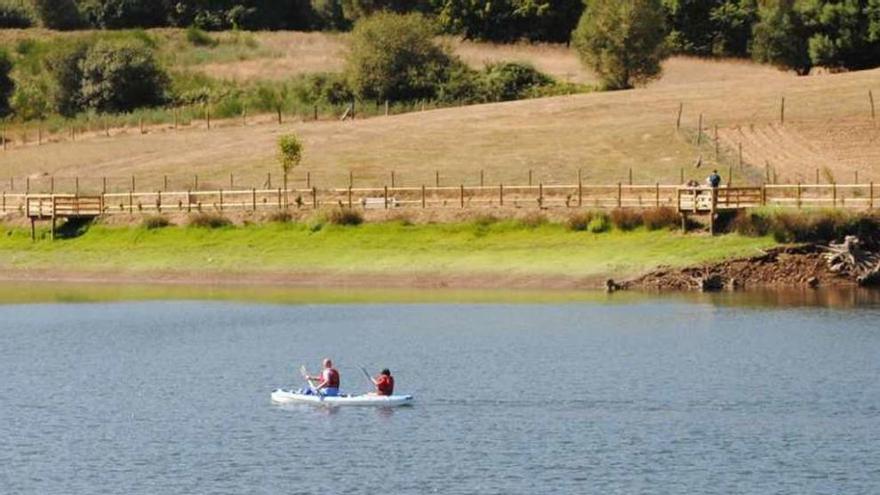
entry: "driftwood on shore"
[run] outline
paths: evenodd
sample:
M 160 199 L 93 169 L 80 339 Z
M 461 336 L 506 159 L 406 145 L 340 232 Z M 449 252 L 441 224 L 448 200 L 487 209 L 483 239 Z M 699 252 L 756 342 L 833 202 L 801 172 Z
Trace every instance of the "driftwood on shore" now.
M 842 243 L 832 243 L 821 248 L 825 251 L 824 257 L 831 271 L 854 279 L 861 286 L 880 284 L 880 253 L 870 251 L 866 249 L 860 239 L 855 236 L 846 236 Z

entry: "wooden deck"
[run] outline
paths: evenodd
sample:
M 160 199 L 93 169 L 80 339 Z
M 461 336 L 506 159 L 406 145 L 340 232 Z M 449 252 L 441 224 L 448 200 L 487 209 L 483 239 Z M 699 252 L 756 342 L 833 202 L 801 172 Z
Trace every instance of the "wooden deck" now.
M 31 222 L 31 229 L 32 239 L 36 240 L 36 222 L 42 220 L 50 220 L 52 225 L 51 237 L 54 241 L 56 233 L 57 219 L 92 219 L 101 215 L 104 210 L 103 198 L 99 196 L 87 196 L 55 194 L 51 195 L 30 195 L 26 197 L 26 213 Z

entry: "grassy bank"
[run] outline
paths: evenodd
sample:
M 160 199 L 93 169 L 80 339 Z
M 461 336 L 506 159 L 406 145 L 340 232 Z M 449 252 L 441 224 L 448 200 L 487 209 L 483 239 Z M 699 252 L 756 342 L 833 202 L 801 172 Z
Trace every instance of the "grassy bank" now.
M 270 224 L 214 229 L 174 227 L 155 229 L 95 226 L 79 238 L 31 243 L 26 229 L 8 228 L 0 240 L 0 268 L 9 272 L 42 271 L 53 274 L 92 272 L 120 275 L 183 274 L 197 280 L 199 275 L 229 277 L 233 282 L 238 274 L 281 278 L 274 281 L 320 284 L 322 275 L 343 277 L 326 283 L 345 283 L 347 277 L 363 277 L 369 286 L 369 276 L 438 278 L 450 277 L 449 285 L 481 287 L 504 286 L 504 280 L 537 278 L 599 282 L 603 277 L 626 278 L 661 265 L 682 266 L 705 261 L 752 254 L 775 243 L 772 239 L 731 235 L 714 238 L 663 231 L 612 232 L 597 234 L 570 231 L 561 225 L 551 223 L 532 228 L 515 222 L 501 222 L 489 225 L 469 224 L 404 225 L 399 223 L 380 223 L 349 227 L 326 225 L 321 228 L 300 224 Z M 298 279 L 295 274 L 311 274 L 312 279 Z

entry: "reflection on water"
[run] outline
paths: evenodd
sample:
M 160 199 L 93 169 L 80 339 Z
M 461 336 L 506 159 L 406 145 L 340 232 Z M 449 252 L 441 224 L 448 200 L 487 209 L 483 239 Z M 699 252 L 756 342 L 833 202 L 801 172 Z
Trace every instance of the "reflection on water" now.
M 417 303 L 572 303 L 576 302 L 625 304 L 661 300 L 676 302 L 710 303 L 721 306 L 784 307 L 812 306 L 842 309 L 880 305 L 880 290 L 863 288 L 766 290 L 704 294 L 698 293 L 658 293 L 633 291 L 609 294 L 599 291 L 528 290 L 374 289 L 338 289 L 293 288 L 274 286 L 245 286 L 152 284 L 148 285 L 96 283 L 0 282 L 0 304 L 45 303 L 84 303 L 126 301 L 187 300 L 253 302 L 281 304 Z

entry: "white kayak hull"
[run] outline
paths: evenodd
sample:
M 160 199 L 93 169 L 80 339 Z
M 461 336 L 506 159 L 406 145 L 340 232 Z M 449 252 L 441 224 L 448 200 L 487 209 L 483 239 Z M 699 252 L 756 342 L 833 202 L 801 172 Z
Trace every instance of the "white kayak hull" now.
M 307 395 L 280 389 L 272 392 L 271 397 L 272 402 L 278 404 L 305 404 L 328 407 L 354 406 L 367 407 L 398 407 L 412 404 L 414 400 L 412 395 L 396 395 L 388 396 L 366 395 L 353 396 L 321 397 L 313 395 Z

